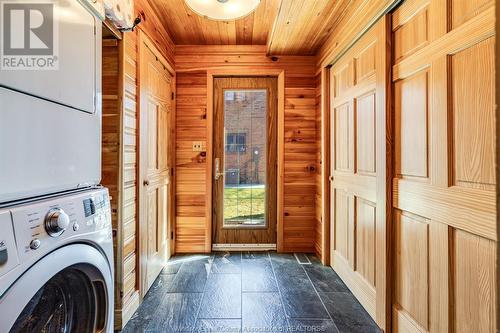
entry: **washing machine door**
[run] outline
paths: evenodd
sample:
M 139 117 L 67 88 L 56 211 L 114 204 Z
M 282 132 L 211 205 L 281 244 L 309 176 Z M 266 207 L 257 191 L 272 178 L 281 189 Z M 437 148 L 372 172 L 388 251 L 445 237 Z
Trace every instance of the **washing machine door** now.
M 81 244 L 77 244 L 64 247 L 53 252 L 43 258 L 23 274 L 5 294 L 0 301 L 0 332 L 52 332 L 62 333 L 113 332 L 113 326 L 112 314 L 113 308 L 113 281 L 110 267 L 103 254 L 92 246 Z

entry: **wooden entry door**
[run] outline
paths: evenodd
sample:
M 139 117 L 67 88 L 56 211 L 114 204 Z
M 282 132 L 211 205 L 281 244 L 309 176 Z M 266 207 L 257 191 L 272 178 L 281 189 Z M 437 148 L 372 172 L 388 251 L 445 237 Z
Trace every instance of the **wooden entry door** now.
M 265 77 L 223 77 L 214 79 L 214 128 L 213 213 L 213 242 L 214 246 L 232 244 L 256 244 L 265 245 L 276 244 L 277 204 L 277 78 Z
M 388 116 L 387 111 L 386 87 L 389 80 L 386 69 L 388 53 L 386 48 L 387 20 L 384 16 L 337 62 L 332 67 L 330 72 L 331 91 L 330 124 L 331 134 L 331 182 L 330 186 L 331 210 L 331 265 L 381 328 L 385 328 L 387 319 L 387 241 L 391 231 L 386 227 L 387 217 L 386 212 L 391 210 L 387 194 L 390 189 L 387 185 L 388 172 L 386 167 L 391 162 L 387 160 L 388 140 L 386 136 Z
M 496 332 L 496 312 L 495 299 L 497 278 L 495 272 L 497 237 L 496 231 L 495 124 L 495 1 L 433 0 L 413 0 L 404 2 L 393 14 L 392 21 L 395 60 L 393 66 L 395 129 L 395 157 L 393 230 L 394 286 L 392 307 L 394 332 Z
M 172 228 L 170 224 L 172 208 L 172 187 L 170 179 L 170 171 L 172 167 L 173 104 L 172 100 L 173 76 L 165 60 L 161 58 L 152 44 L 141 33 L 140 50 L 140 98 L 141 102 L 140 115 L 140 167 L 139 171 L 140 195 L 139 219 L 140 241 L 141 294 L 144 296 L 164 266 L 170 255 L 170 235 Z

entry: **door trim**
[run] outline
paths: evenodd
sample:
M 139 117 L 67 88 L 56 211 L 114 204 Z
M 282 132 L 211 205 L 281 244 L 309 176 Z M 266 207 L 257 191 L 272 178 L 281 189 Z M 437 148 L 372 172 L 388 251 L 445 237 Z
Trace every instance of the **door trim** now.
M 277 248 L 276 244 L 213 244 L 212 246 L 212 250 L 215 251 L 275 251 Z
M 277 240 L 276 249 L 279 253 L 283 251 L 283 238 L 284 196 L 284 119 L 285 99 L 285 70 L 247 70 L 227 69 L 225 70 L 211 70 L 207 71 L 207 126 L 206 177 L 206 194 L 207 198 L 206 211 L 205 240 L 205 252 L 212 252 L 212 222 L 213 196 L 212 192 L 213 162 L 213 148 L 214 102 L 214 86 L 213 82 L 215 77 L 239 76 L 252 77 L 264 77 L 269 76 L 278 78 L 277 137 L 277 223 L 276 227 L 277 231 Z
M 136 138 L 137 142 L 136 149 L 137 165 L 136 170 L 137 186 L 136 215 L 136 239 L 137 253 L 136 268 L 138 272 L 136 279 L 136 284 L 138 288 L 140 298 L 143 299 L 148 290 L 144 283 L 146 278 L 145 260 L 143 254 L 145 250 L 145 242 L 143 242 L 143 236 L 147 234 L 146 224 L 141 222 L 145 220 L 144 219 L 142 207 L 145 200 L 144 189 L 142 185 L 144 180 L 142 163 L 144 158 L 141 147 L 141 111 L 146 109 L 145 105 L 146 101 L 143 97 L 143 93 L 144 87 L 141 83 L 141 79 L 144 69 L 141 65 L 144 54 L 143 44 L 152 52 L 165 67 L 172 77 L 172 91 L 175 95 L 176 80 L 175 71 L 169 62 L 159 51 L 153 41 L 149 38 L 145 32 L 139 29 L 137 35 L 137 89 L 137 110 L 136 119 L 137 129 Z M 175 232 L 175 177 L 170 173 L 169 183 L 170 187 L 169 196 L 168 222 L 167 226 L 168 234 Z M 172 100 L 171 110 L 172 114 L 171 117 L 173 121 L 170 125 L 175 126 L 175 116 L 176 105 L 175 100 Z M 175 132 L 171 139 L 174 144 L 174 148 L 172 151 L 172 167 L 175 173 Z M 171 255 L 174 253 L 175 239 L 169 238 L 169 250 Z

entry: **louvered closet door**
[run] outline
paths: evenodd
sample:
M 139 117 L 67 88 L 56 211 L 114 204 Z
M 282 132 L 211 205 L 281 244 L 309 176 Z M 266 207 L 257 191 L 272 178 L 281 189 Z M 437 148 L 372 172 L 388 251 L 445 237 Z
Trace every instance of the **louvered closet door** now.
M 495 328 L 495 256 L 496 240 L 494 112 L 495 108 L 495 71 L 494 2 L 481 0 L 407 0 L 392 16 L 395 64 L 393 68 L 395 127 L 395 176 L 393 184 L 393 259 L 393 327 L 395 332 L 429 331 L 434 332 L 493 332 Z
M 332 223 L 331 242 L 331 265 L 381 328 L 386 326 L 386 243 L 387 237 L 386 220 L 387 205 L 386 166 L 386 83 L 390 81 L 386 73 L 387 66 L 386 37 L 388 32 L 385 18 L 383 18 L 356 43 L 331 69 L 331 105 L 330 109 L 331 131 L 331 219 Z

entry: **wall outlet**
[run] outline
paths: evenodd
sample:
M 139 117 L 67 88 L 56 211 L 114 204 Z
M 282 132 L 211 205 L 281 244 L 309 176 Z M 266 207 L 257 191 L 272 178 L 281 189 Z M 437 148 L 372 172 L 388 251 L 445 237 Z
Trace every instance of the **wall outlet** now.
M 200 152 L 204 151 L 203 146 L 204 146 L 202 141 L 193 141 L 192 144 L 192 148 L 193 152 Z

